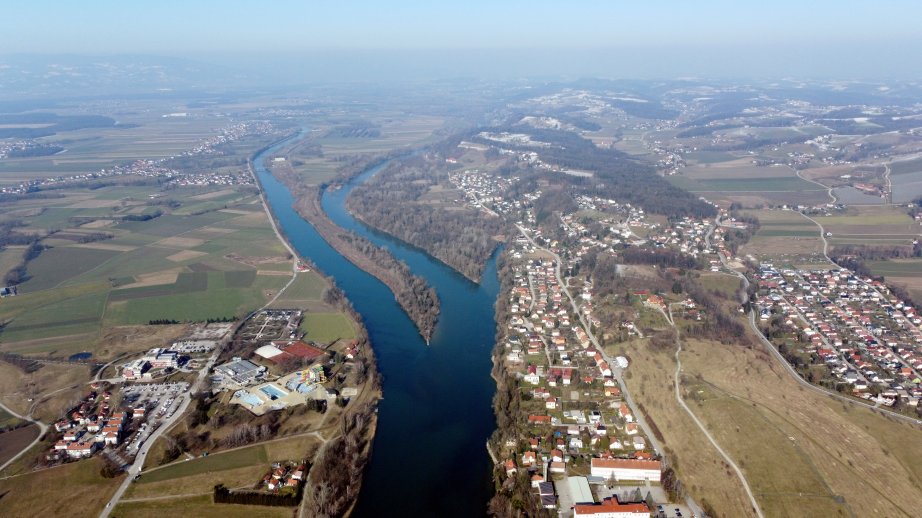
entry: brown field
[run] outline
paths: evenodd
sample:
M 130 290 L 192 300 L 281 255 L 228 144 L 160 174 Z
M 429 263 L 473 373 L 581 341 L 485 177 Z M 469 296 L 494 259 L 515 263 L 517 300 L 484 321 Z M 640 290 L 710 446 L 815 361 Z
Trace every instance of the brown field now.
M 40 429 L 34 425 L 32 425 L 1 433 L 0 434 L 0 465 L 5 463 L 17 454 L 37 437 Z
M 28 399 L 37 399 L 42 395 L 57 391 L 72 396 L 79 396 L 79 393 L 71 391 L 68 387 L 77 386 L 89 378 L 87 366 L 78 364 L 46 364 L 37 371 L 27 374 L 21 370 L 9 364 L 0 362 L 0 396 L 5 404 L 20 414 L 27 414 L 32 404 Z M 43 420 L 52 420 L 60 417 L 60 411 L 51 410 L 46 413 L 47 405 L 37 405 L 35 416 Z
M 204 518 L 290 518 L 293 512 L 291 508 L 258 506 L 248 506 L 232 504 L 214 504 L 210 495 L 136 502 L 120 503 L 113 512 L 113 516 L 139 518 L 161 518 L 165 516 L 192 516 Z
M 219 197 L 235 193 L 237 191 L 234 189 L 225 189 L 197 195 L 191 196 L 190 199 L 201 200 L 205 200 Z
M 156 245 L 167 247 L 184 248 L 190 248 L 200 246 L 206 242 L 202 239 L 173 236 L 174 237 L 169 237 L 156 242 Z
M 138 247 L 123 245 L 111 244 L 103 242 L 95 242 L 93 243 L 87 243 L 72 245 L 77 248 L 84 248 L 115 251 L 122 252 L 129 252 L 134 250 Z
M 10 517 L 37 516 L 97 517 L 124 477 L 106 479 L 99 475 L 101 460 L 95 458 L 65 465 L 60 467 L 0 480 L 0 515 Z
M 702 417 L 721 444 L 739 461 L 767 510 L 775 510 L 780 515 L 828 516 L 841 511 L 838 501 L 843 501 L 849 512 L 859 516 L 913 516 L 922 503 L 922 430 L 881 416 L 866 409 L 851 406 L 805 389 L 797 384 L 766 351 L 710 342 L 689 341 L 682 356 L 686 376 L 693 381 L 698 374 L 702 383 L 713 386 L 719 405 L 707 400 L 695 406 L 702 409 Z M 785 488 L 786 479 L 796 467 L 801 473 L 797 486 Z M 751 425 L 748 431 L 741 430 L 745 424 Z M 765 426 L 753 426 L 761 419 Z M 825 505 L 822 513 L 816 506 Z
M 207 253 L 198 251 L 190 250 L 183 250 L 183 251 L 176 253 L 166 257 L 169 260 L 175 262 L 181 262 L 203 256 L 208 255 Z
M 721 516 L 754 516 L 743 488 L 735 475 L 698 429 L 693 421 L 681 408 L 675 400 L 672 385 L 674 362 L 668 354 L 652 354 L 644 340 L 634 340 L 623 349 L 632 362 L 625 380 L 635 400 L 643 405 L 645 414 L 662 432 L 669 459 L 689 493 L 701 504 L 710 503 Z
M 145 274 L 135 276 L 136 282 L 120 286 L 120 288 L 132 288 L 175 283 L 179 273 L 182 271 L 182 267 L 178 267 L 167 270 Z

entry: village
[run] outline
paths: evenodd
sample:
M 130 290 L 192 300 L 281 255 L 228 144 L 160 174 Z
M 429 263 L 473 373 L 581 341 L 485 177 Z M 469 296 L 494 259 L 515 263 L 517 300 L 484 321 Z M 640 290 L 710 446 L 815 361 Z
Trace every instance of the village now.
M 756 277 L 759 289 L 757 301 L 761 322 L 771 329 L 773 343 L 784 344 L 785 351 L 797 355 L 795 361 L 811 370 L 807 375 L 813 381 L 827 380 L 835 388 L 882 405 L 916 407 L 922 394 L 920 371 L 922 367 L 922 320 L 916 310 L 891 294 L 883 283 L 858 276 L 844 269 L 810 270 L 775 269 L 771 264 L 762 264 Z M 826 366 L 816 375 L 815 366 Z
M 180 171 L 164 165 L 176 156 L 157 159 L 142 159 L 93 172 L 63 176 L 38 178 L 0 187 L 0 194 L 17 195 L 65 186 L 77 183 L 115 177 L 133 176 L 166 179 L 166 185 L 185 186 L 211 186 L 252 185 L 254 181 L 252 174 L 246 170 L 229 173 L 217 173 L 213 170 L 191 171 Z M 233 124 L 220 130 L 218 134 L 205 140 L 178 157 L 189 157 L 216 154 L 218 146 L 236 141 L 247 136 L 270 134 L 273 130 L 272 125 L 267 122 L 243 122 Z

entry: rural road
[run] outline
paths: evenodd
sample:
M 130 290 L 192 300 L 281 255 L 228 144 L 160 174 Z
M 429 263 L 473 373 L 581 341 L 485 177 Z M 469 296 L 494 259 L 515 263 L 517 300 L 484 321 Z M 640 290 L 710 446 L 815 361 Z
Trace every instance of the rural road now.
M 692 419 L 703 434 L 724 460 L 735 472 L 747 495 L 754 511 L 759 518 L 764 518 L 764 515 L 749 485 L 748 481 L 742 471 L 729 455 L 718 443 L 699 419 L 685 402 L 681 395 L 680 384 L 680 375 L 682 367 L 680 356 L 682 349 L 682 343 L 679 328 L 675 326 L 672 316 L 671 305 L 669 305 L 669 321 L 675 332 L 675 342 L 677 347 L 675 353 L 676 369 L 674 375 L 674 388 L 676 401 Z
M 556 273 L 561 289 L 570 302 L 573 312 L 579 317 L 580 323 L 592 343 L 612 370 L 613 378 L 617 380 L 624 399 L 653 449 L 661 455 L 665 455 L 665 451 L 662 445 L 652 433 L 642 413 L 637 411 L 637 407 L 623 379 L 623 371 L 613 359 L 605 352 L 587 323 L 583 314 L 579 310 L 568 289 L 568 281 L 562 276 L 561 267 L 562 262 L 559 255 L 546 248 L 542 247 L 535 242 L 523 226 L 516 225 L 520 233 L 536 248 L 548 253 L 554 258 L 556 265 Z M 696 516 L 703 516 L 703 511 L 699 504 L 687 495 L 686 503 Z
M 813 384 L 802 378 L 770 341 L 764 336 L 757 326 L 755 318 L 755 310 L 750 308 L 748 321 L 751 329 L 760 342 L 781 365 L 788 374 L 800 385 L 815 392 L 849 403 L 865 407 L 872 410 L 914 425 L 922 425 L 922 419 L 917 419 L 862 400 L 848 397 L 831 390 Z M 740 278 L 743 283 L 743 292 L 747 291 L 750 283 L 748 279 L 744 274 L 729 267 L 726 262 L 726 258 L 722 254 L 718 254 L 724 269 Z M 825 244 L 826 242 L 824 228 L 813 219 L 803 215 L 806 218 L 814 222 L 820 229 Z
M 20 415 L 2 403 L 0 401 L 0 408 L 19 419 L 30 422 L 38 426 L 41 431 L 35 439 L 18 453 L 2 465 L 0 465 L 0 473 L 7 467 L 23 455 L 33 447 L 38 444 L 47 431 L 48 425 L 29 416 Z

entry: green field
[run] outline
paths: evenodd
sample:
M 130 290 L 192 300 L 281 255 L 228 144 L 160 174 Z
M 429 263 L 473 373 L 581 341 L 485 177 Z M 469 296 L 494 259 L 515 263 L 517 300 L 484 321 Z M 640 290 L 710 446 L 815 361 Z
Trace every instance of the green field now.
M 137 483 L 144 484 L 185 477 L 211 472 L 217 472 L 250 466 L 258 464 L 263 465 L 268 465 L 269 461 L 264 444 L 251 447 L 243 448 L 232 451 L 211 455 L 207 457 L 200 457 L 193 460 L 177 462 L 162 468 L 144 473 Z
M 341 313 L 316 313 L 310 312 L 306 314 L 301 326 L 301 329 L 306 332 L 306 337 L 310 340 L 320 343 L 329 343 L 339 339 L 351 339 L 355 337 L 355 332 L 352 324 L 348 317 Z
M 70 349 L 92 347 L 92 342 L 109 326 L 146 324 L 152 320 L 201 321 L 214 318 L 241 317 L 265 303 L 269 295 L 280 289 L 291 277 L 284 275 L 257 275 L 257 270 L 288 270 L 292 265 L 251 188 L 194 188 L 168 191 L 169 197 L 181 206 L 157 205 L 165 214 L 146 221 L 112 221 L 112 214 L 140 213 L 152 209 L 137 202 L 160 190 L 155 186 L 139 187 L 112 186 L 93 190 L 76 188 L 61 191 L 63 198 L 37 198 L 11 202 L 8 210 L 31 228 L 60 227 L 61 232 L 41 244 L 55 244 L 27 264 L 28 280 L 20 286 L 20 296 L 0 302 L 0 322 L 7 324 L 0 333 L 4 349 L 25 353 L 64 353 Z M 302 297 L 319 300 L 324 284 L 314 273 L 297 286 Z M 195 215 L 183 215 L 170 212 L 204 200 L 219 202 L 222 209 Z M 114 238 L 82 245 L 76 240 L 90 232 L 105 232 Z M 22 249 L 12 249 L 8 257 L 10 265 Z M 224 211 L 224 199 L 231 205 Z
M 917 277 L 922 278 L 922 260 L 891 260 L 889 261 L 867 261 L 866 265 L 874 274 L 881 275 L 885 277 Z

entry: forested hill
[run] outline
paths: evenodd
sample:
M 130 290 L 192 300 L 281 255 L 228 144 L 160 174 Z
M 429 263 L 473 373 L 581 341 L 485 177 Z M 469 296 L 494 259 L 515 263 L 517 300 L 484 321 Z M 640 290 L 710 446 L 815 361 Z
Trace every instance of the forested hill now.
M 367 223 L 402 240 L 419 247 L 473 281 L 478 282 L 488 259 L 498 244 L 494 237 L 504 233 L 504 222 L 497 216 L 490 216 L 479 210 L 440 202 L 436 193 L 447 180 L 447 171 L 420 155 L 395 161 L 369 181 L 356 187 L 347 200 L 348 209 Z
M 503 144 L 503 148 L 524 152 L 536 151 L 544 162 L 562 167 L 592 171 L 595 177 L 587 178 L 566 176 L 565 180 L 585 193 L 613 199 L 642 207 L 645 211 L 664 215 L 671 218 L 680 218 L 685 216 L 710 217 L 716 215 L 716 209 L 693 194 L 674 186 L 657 174 L 652 166 L 638 161 L 618 150 L 599 147 L 574 132 L 514 126 L 486 129 L 490 132 L 527 133 L 534 141 L 550 144 L 541 148 Z M 496 145 L 496 142 L 480 137 L 475 133 L 468 138 L 489 145 Z

